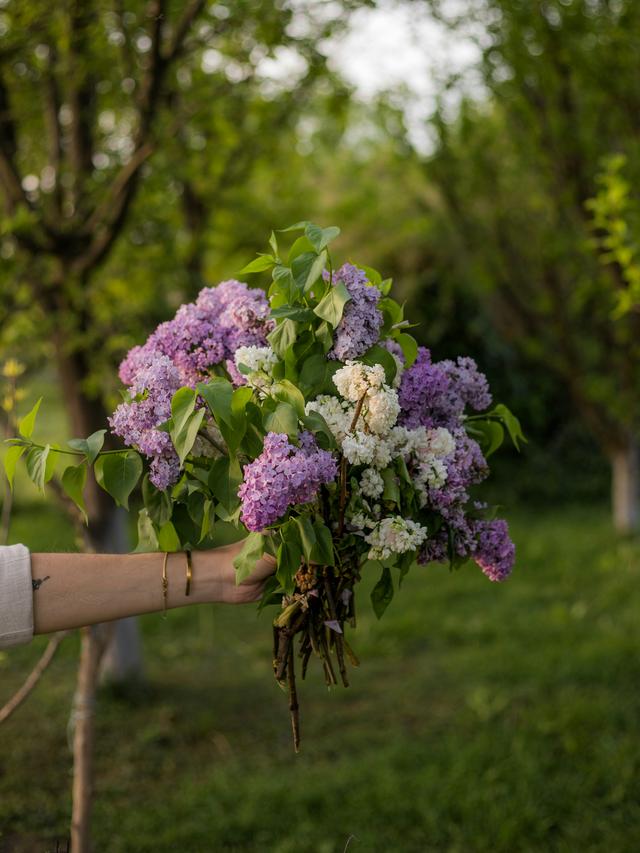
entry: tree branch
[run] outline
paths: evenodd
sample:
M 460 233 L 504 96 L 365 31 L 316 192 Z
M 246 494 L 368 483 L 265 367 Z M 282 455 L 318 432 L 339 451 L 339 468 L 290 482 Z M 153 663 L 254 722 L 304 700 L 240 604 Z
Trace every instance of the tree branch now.
M 149 8 L 151 45 L 148 64 L 140 84 L 138 102 L 138 125 L 134 138 L 134 154 L 117 175 L 107 196 L 91 216 L 87 224 L 87 233 L 92 239 L 88 249 L 75 265 L 74 270 L 81 276 L 99 264 L 106 256 L 122 229 L 129 207 L 135 196 L 141 167 L 152 154 L 155 146 L 151 138 L 151 133 L 160 98 L 162 81 L 171 63 L 179 56 L 190 28 L 205 4 L 203 0 L 192 0 L 185 9 L 167 48 L 163 50 L 163 36 L 166 23 L 165 10 L 165 0 L 153 0 Z
M 36 665 L 27 678 L 18 690 L 4 706 L 0 710 L 0 724 L 4 723 L 28 697 L 37 685 L 52 661 L 61 643 L 71 632 L 69 631 L 61 631 L 54 635 L 49 641 L 42 655 Z

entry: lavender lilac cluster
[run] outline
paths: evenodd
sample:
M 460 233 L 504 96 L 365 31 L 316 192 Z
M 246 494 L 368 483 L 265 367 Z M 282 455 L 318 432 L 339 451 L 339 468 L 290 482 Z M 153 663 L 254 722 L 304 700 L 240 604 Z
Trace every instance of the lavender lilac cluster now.
M 473 557 L 486 576 L 493 581 L 503 581 L 508 577 L 512 570 L 515 559 L 515 547 L 509 536 L 507 521 L 500 519 L 489 521 L 482 521 L 476 523 L 476 543 Z
M 179 371 L 168 356 L 151 353 L 137 354 L 137 370 L 131 377 L 130 391 L 131 401 L 119 404 L 109 422 L 112 431 L 123 439 L 126 445 L 138 448 L 145 455 L 152 458 L 150 469 L 150 479 L 159 489 L 165 489 L 178 478 L 179 462 L 169 435 L 155 428 L 171 416 L 171 399 L 182 383 Z
M 250 531 L 260 531 L 273 524 L 292 506 L 307 503 L 315 499 L 321 484 L 331 482 L 336 479 L 338 471 L 336 462 L 330 452 L 318 448 L 311 434 L 303 432 L 300 437 L 300 448 L 292 445 L 285 434 L 267 433 L 262 454 L 244 468 L 244 480 L 238 492 L 242 505 L 241 519 Z
M 486 378 L 471 358 L 433 362 L 429 350 L 420 347 L 415 363 L 403 373 L 399 390 L 401 413 L 399 420 L 410 429 L 422 426 L 428 428 L 444 427 L 450 431 L 455 441 L 455 451 L 445 462 L 448 477 L 442 487 L 429 489 L 427 507 L 440 515 L 446 523 L 431 535 L 420 552 L 419 562 L 445 561 L 451 554 L 474 559 L 491 580 L 503 580 L 510 574 L 515 558 L 515 548 L 509 537 L 507 524 L 503 521 L 486 522 L 470 519 L 466 509 L 471 496 L 469 490 L 486 478 L 490 470 L 478 443 L 468 436 L 462 424 L 465 408 L 481 412 L 491 405 L 491 396 Z
M 342 282 L 352 298 L 346 303 L 341 321 L 335 330 L 334 345 L 328 354 L 329 358 L 341 360 L 355 359 L 363 354 L 378 341 L 383 320 L 382 314 L 377 305 L 381 296 L 380 291 L 369 283 L 365 271 L 347 262 L 333 276 L 334 283 Z
M 206 379 L 214 366 L 224 364 L 237 385 L 245 380 L 236 370 L 232 358 L 238 346 L 263 345 L 274 324 L 269 318 L 269 304 L 263 291 L 251 289 L 241 282 L 230 279 L 213 288 L 203 288 L 195 302 L 181 306 L 173 319 L 161 324 L 150 336 L 144 345 L 133 347 L 120 366 L 119 375 L 124 384 L 128 386 L 131 400 L 120 405 L 110 420 L 111 429 L 126 443 L 151 458 L 150 479 L 157 488 L 164 490 L 178 480 L 180 468 L 169 435 L 155 428 L 171 415 L 171 397 L 181 386 L 195 387 L 198 382 Z
M 239 281 L 231 280 L 220 283 L 217 287 L 202 289 L 195 302 L 181 306 L 173 319 L 161 324 L 151 335 L 143 346 L 133 348 L 121 364 L 119 374 L 124 384 L 131 385 L 141 363 L 145 363 L 152 352 L 169 357 L 180 372 L 183 385 L 194 387 L 196 383 L 205 379 L 213 366 L 232 362 L 235 351 L 241 346 L 265 346 L 267 333 L 273 329 L 273 321 L 269 319 L 269 304 L 263 291 L 249 288 Z
M 410 428 L 424 426 L 428 428 L 441 426 L 450 429 L 458 428 L 466 406 L 476 411 L 482 411 L 491 404 L 491 396 L 486 377 L 478 369 L 474 360 L 470 358 L 458 358 L 456 362 L 449 360 L 433 362 L 428 348 L 420 347 L 415 363 L 403 374 L 399 391 L 399 399 L 402 410 L 401 423 Z

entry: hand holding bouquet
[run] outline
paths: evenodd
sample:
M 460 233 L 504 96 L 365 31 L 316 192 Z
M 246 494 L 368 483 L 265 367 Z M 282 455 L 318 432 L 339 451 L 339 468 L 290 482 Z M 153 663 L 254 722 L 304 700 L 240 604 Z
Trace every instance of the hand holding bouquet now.
M 402 307 L 389 296 L 391 284 L 371 268 L 347 263 L 334 270 L 328 246 L 340 231 L 304 222 L 285 230 L 299 234 L 284 258 L 273 234 L 269 251 L 244 268 L 243 274 L 271 272 L 268 294 L 233 279 L 201 291 L 195 302 L 182 306 L 173 319 L 159 326 L 144 344 L 131 350 L 119 369 L 127 397 L 110 418 L 110 428 L 130 450 L 101 452 L 105 431 L 69 444 L 82 461 L 65 469 L 60 482 L 80 508 L 87 467 L 93 464 L 98 482 L 124 507 L 141 477 L 143 507 L 139 513 L 139 549 L 167 551 L 210 547 L 231 526 L 246 539 L 234 566 L 240 583 L 264 553 L 276 558 L 275 574 L 269 580 L 260 606 L 277 605 L 273 626 L 273 663 L 276 680 L 288 691 L 295 748 L 300 744 L 295 667 L 305 676 L 310 659 L 319 660 L 327 685 L 348 684 L 348 663 L 359 663 L 344 633 L 356 624 L 356 590 L 363 570 L 380 574 L 371 596 L 376 615 L 381 616 L 407 572 L 416 564 L 448 561 L 454 568 L 471 558 L 492 582 L 504 580 L 513 568 L 514 550 L 505 521 L 497 520 L 474 491 L 489 473 L 486 459 L 502 442 L 506 428 L 515 444 L 523 439 L 517 419 L 502 404 L 492 408 L 487 381 L 470 358 L 437 361 L 411 337 Z M 26 449 L 28 469 L 41 487 L 52 472 L 56 449 L 32 443 L 30 415 L 11 451 L 10 468 Z

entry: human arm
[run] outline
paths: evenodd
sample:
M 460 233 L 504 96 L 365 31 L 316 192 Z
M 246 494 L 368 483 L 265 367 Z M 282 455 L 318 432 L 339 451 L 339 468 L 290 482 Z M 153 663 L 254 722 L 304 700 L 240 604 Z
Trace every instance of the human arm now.
M 164 554 L 158 553 L 111 555 L 30 553 L 24 545 L 0 546 L 0 649 L 30 641 L 34 633 L 47 633 L 164 609 L 162 579 Z M 236 543 L 208 551 L 193 551 L 193 576 L 190 596 L 185 595 L 186 557 L 184 553 L 169 554 L 167 561 L 167 608 L 205 602 L 244 603 L 255 601 L 260 597 L 266 577 L 273 572 L 275 564 L 272 558 L 265 557 L 257 561 L 254 572 L 236 587 L 233 561 L 244 543 Z
M 164 553 L 116 554 L 69 554 L 35 553 L 31 555 L 31 573 L 34 584 L 33 601 L 34 633 L 39 634 L 163 610 L 162 576 Z M 186 556 L 183 552 L 170 553 L 167 560 L 167 609 L 204 602 L 245 603 L 259 600 L 265 578 L 273 572 L 274 564 L 271 558 L 258 560 L 254 573 L 240 585 L 236 585 L 233 561 L 242 546 L 242 542 L 206 551 L 192 551 L 193 574 L 190 595 L 185 596 Z

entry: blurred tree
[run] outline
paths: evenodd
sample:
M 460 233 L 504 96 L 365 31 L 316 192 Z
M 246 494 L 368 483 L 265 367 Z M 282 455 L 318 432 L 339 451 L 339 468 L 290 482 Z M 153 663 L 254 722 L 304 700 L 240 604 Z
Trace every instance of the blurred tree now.
M 637 140 L 640 129 L 640 5 L 630 0 L 550 0 L 541 4 L 516 0 L 479 0 L 461 6 L 432 0 L 428 5 L 444 23 L 478 42 L 482 58 L 478 68 L 483 88 L 474 101 L 466 100 L 453 119 L 447 98 L 433 120 L 437 136 L 436 150 L 425 163 L 426 176 L 439 188 L 439 200 L 432 210 L 441 221 L 439 254 L 449 268 L 447 277 L 479 298 L 493 327 L 529 359 L 560 376 L 586 425 L 598 439 L 612 466 L 613 517 L 618 530 L 629 530 L 638 523 L 638 445 L 640 386 L 640 317 L 635 311 L 618 318 L 615 310 L 629 288 L 621 255 L 602 242 L 602 227 L 594 224 L 592 198 L 598 197 L 602 158 L 613 153 L 625 154 L 629 183 L 637 184 L 640 168 Z
M 246 0 L 225 5 L 202 0 L 101 3 L 71 0 L 53 5 L 37 0 L 28 4 L 8 2 L 0 12 L 0 180 L 5 200 L 1 252 L 7 264 L 0 281 L 3 297 L 3 326 L 13 328 L 26 311 L 35 321 L 39 339 L 51 341 L 74 433 L 84 435 L 104 426 L 107 417 L 105 365 L 111 366 L 147 312 L 159 318 L 203 270 L 208 219 L 229 186 L 246 180 L 257 160 L 268 157 L 278 133 L 293 123 L 310 87 L 327 69 L 316 45 L 336 27 L 342 6 L 329 14 L 321 2 L 295 12 L 295 4 L 273 0 Z M 94 488 L 90 527 L 95 541 L 101 541 L 108 520 L 107 503 Z

